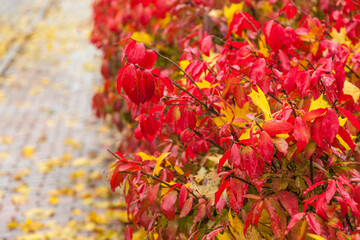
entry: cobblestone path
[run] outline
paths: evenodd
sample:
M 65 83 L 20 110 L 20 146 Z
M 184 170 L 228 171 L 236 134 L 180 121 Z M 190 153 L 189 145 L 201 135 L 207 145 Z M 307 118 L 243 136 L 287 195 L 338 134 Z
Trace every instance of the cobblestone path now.
M 117 207 L 123 203 L 117 199 L 110 199 L 111 194 L 104 175 L 108 164 L 105 156 L 111 142 L 108 138 L 110 130 L 92 115 L 91 108 L 91 97 L 97 82 L 100 81 L 96 51 L 88 42 L 91 24 L 91 0 L 55 0 L 43 18 L 36 26 L 33 33 L 25 42 L 4 76 L 0 78 L 0 239 L 123 239 L 118 233 L 122 229 L 119 221 L 124 220 L 124 212 Z M 4 45 L 0 55 L 7 53 Z M 43 4 L 47 1 L 36 1 Z

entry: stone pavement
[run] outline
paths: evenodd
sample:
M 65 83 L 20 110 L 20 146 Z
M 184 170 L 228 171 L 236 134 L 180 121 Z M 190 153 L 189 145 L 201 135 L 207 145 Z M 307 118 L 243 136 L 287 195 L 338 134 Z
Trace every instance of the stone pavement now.
M 110 129 L 100 121 L 94 118 L 91 109 L 91 99 L 95 86 L 99 83 L 101 78 L 98 73 L 99 61 L 96 50 L 90 45 L 88 40 L 91 24 L 91 0 L 55 0 L 43 20 L 36 25 L 35 31 L 23 46 L 22 50 L 16 57 L 4 76 L 0 78 L 0 239 L 123 239 L 120 233 L 122 228 L 121 221 L 127 221 L 123 210 L 119 208 L 123 203 L 110 192 L 105 176 L 108 165 L 106 149 L 111 147 Z M 0 23 L 4 26 L 4 18 Z M 2 52 L 6 52 L 5 46 Z M 36 1 L 42 3 L 47 1 Z

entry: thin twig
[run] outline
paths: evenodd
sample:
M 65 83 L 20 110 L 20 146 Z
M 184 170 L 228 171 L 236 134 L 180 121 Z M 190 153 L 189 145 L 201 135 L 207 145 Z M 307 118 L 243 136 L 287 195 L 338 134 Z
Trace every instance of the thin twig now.
M 360 76 L 358 74 L 354 72 L 352 68 L 351 68 L 347 65 L 345 65 L 346 68 L 352 72 L 352 74 L 354 74 L 359 80 L 360 78 Z

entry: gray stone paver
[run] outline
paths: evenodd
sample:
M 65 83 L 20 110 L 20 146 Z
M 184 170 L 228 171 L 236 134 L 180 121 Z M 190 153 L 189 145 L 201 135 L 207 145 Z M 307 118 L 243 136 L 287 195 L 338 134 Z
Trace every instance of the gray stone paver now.
M 91 109 L 91 100 L 95 85 L 100 81 L 100 77 L 97 73 L 98 65 L 98 59 L 96 51 L 88 42 L 92 1 L 86 0 L 56 0 L 43 20 L 38 25 L 33 35 L 26 43 L 22 51 L 8 70 L 5 77 L 0 79 L 0 192 L 0 239 L 14 239 L 25 234 L 21 227 L 26 220 L 25 211 L 36 208 L 53 209 L 55 213 L 45 221 L 51 220 L 60 225 L 65 225 L 73 219 L 81 219 L 89 212 L 94 211 L 93 207 L 84 203 L 82 194 L 91 193 L 96 186 L 108 185 L 103 177 L 92 182 L 75 180 L 70 179 L 70 175 L 77 170 L 81 169 L 85 171 L 87 177 L 94 171 L 102 174 L 108 164 L 91 156 L 105 152 L 108 147 L 102 140 L 106 138 L 106 133 L 99 132 L 99 127 L 103 124 L 94 118 Z M 77 184 L 82 184 L 86 187 L 73 195 L 57 195 L 59 200 L 58 204 L 49 204 L 50 191 L 64 188 L 75 189 Z M 40 173 L 38 163 L 46 164 L 55 158 L 61 159 L 65 153 L 71 154 L 71 160 L 64 160 L 64 166 L 56 165 L 51 171 Z M 25 157 L 23 151 L 26 146 L 34 147 L 34 153 L 32 157 Z M 14 177 L 19 171 L 29 169 L 29 174 L 15 181 Z M 12 201 L 14 196 L 26 196 L 26 202 L 17 204 Z M 16 187 L 26 184 L 29 192 L 27 194 L 19 193 Z M 87 163 L 76 166 L 72 165 L 80 158 L 88 159 Z M 8 229 L 8 223 L 13 220 L 19 223 L 19 227 Z M 80 209 L 84 212 L 79 216 L 74 216 L 71 212 L 75 209 Z M 65 144 L 66 139 L 77 141 L 73 144 Z M 4 138 L 10 138 L 12 142 L 4 142 Z M 92 232 L 88 231 L 84 236 L 92 236 Z M 31 233 L 46 231 L 42 229 Z M 78 142 L 82 147 L 75 147 Z

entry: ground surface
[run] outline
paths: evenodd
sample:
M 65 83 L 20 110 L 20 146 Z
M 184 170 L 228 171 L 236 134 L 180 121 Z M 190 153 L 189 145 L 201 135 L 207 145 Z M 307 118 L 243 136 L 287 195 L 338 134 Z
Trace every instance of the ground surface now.
M 31 36 L 23 41 L 21 50 L 16 56 L 4 75 L 0 79 L 0 239 L 124 239 L 119 234 L 121 227 L 120 220 L 126 221 L 125 213 L 118 208 L 122 204 L 118 197 L 112 198 L 104 174 L 108 165 L 106 149 L 110 147 L 109 130 L 102 122 L 94 118 L 91 109 L 91 97 L 95 87 L 100 81 L 96 51 L 88 42 L 91 24 L 91 0 L 55 0 L 41 21 L 37 22 Z M 0 62 L 6 55 L 12 43 L 21 40 L 22 33 L 36 13 L 47 1 L 2 0 L 0 27 Z

